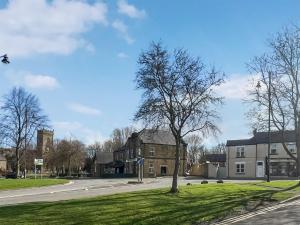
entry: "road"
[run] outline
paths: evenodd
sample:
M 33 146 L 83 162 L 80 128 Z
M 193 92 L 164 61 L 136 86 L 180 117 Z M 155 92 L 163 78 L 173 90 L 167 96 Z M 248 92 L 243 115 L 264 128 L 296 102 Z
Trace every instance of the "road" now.
M 75 180 L 68 184 L 64 185 L 58 185 L 45 187 L 25 189 L 14 190 L 0 191 L 0 206 L 17 204 L 29 202 L 54 201 L 73 199 L 76 199 L 85 197 L 89 197 L 134 191 L 141 190 L 146 190 L 159 188 L 166 187 L 170 187 L 172 178 L 168 177 L 162 178 L 152 178 L 144 179 L 144 184 L 128 184 L 128 181 L 137 181 L 134 178 L 130 179 L 120 178 L 122 179 L 89 179 Z M 179 185 L 185 185 L 188 183 L 199 183 L 202 181 L 198 179 L 191 179 L 179 178 Z M 243 182 L 241 181 L 224 181 L 227 182 Z M 209 182 L 217 182 L 214 180 L 209 180 Z
M 244 215 L 238 216 L 228 219 L 216 224 L 217 225 L 227 225 L 231 224 L 236 225 L 254 225 L 252 224 L 259 225 L 300 225 L 300 200 L 296 200 L 286 203 L 284 203 L 270 207 L 251 213 L 246 214 Z

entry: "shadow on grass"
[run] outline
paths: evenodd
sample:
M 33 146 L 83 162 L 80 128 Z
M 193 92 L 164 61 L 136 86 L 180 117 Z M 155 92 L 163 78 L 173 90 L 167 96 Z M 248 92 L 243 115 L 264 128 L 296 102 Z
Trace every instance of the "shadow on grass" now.
M 211 186 L 203 186 L 183 187 L 179 193 L 173 194 L 168 193 L 168 189 L 157 190 L 119 194 L 88 199 L 65 201 L 49 203 L 34 203 L 0 208 L 0 224 L 39 224 L 43 221 L 49 224 L 191 224 L 196 222 L 207 221 L 218 218 L 223 218 L 237 209 L 246 208 L 250 202 L 257 202 L 257 204 L 261 204 L 272 199 L 272 195 L 278 191 L 257 187 L 244 187 L 240 185 L 213 185 Z

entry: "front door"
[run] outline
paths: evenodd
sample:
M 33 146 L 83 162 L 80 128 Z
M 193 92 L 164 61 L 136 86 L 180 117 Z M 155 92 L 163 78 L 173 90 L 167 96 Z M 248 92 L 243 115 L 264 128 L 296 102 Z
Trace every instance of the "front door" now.
M 161 166 L 161 176 L 163 176 L 167 174 L 167 167 L 165 166 Z
M 264 177 L 264 162 L 262 161 L 257 161 L 256 166 L 256 177 L 261 178 L 259 177 Z

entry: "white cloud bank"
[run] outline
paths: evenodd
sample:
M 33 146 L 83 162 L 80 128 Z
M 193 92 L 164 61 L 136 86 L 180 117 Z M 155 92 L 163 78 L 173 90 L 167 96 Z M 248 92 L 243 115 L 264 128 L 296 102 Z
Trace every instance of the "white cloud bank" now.
M 225 99 L 244 99 L 248 96 L 248 91 L 251 90 L 252 85 L 255 80 L 258 80 L 258 75 L 242 75 L 234 74 L 227 79 L 225 83 L 215 89 L 216 92 L 221 96 L 225 97 Z
M 52 76 L 40 74 L 33 74 L 29 72 L 23 71 L 7 71 L 5 75 L 8 80 L 14 85 L 20 86 L 21 85 L 32 89 L 36 89 L 53 90 L 59 87 L 60 85 L 56 78 Z
M 72 111 L 83 114 L 88 115 L 98 116 L 101 115 L 101 111 L 95 108 L 87 106 L 82 104 L 76 103 L 72 103 L 68 105 L 70 106 L 69 107 Z
M 49 53 L 62 54 L 67 55 L 79 48 L 91 49 L 91 44 L 81 36 L 88 31 L 93 25 L 98 24 L 107 25 L 108 23 L 106 18 L 107 10 L 106 4 L 99 2 L 91 4 L 84 0 L 68 1 L 70 0 L 55 0 L 51 1 L 43 0 L 9 0 L 5 8 L 0 10 L 0 50 L 12 57 L 21 56 L 28 56 L 34 54 Z
M 143 18 L 147 15 L 146 14 L 145 10 L 141 10 L 137 9 L 134 5 L 127 4 L 129 3 L 125 0 L 120 0 L 117 2 L 118 12 L 121 14 L 127 15 L 128 17 L 133 18 L 139 18 L 137 19 Z

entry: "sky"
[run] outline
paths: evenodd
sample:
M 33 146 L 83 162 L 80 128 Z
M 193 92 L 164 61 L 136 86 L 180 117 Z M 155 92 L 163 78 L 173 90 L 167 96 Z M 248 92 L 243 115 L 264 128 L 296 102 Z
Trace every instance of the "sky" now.
M 7 0 L 0 2 L 0 54 L 8 53 L 11 63 L 7 65 L 0 64 L 0 97 L 9 92 L 12 87 L 21 86 L 38 97 L 44 112 L 48 115 L 55 133 L 55 138 L 76 137 L 86 144 L 107 140 L 114 128 L 121 128 L 133 124 L 133 118 L 141 99 L 141 91 L 136 90 L 134 80 L 137 69 L 137 59 L 142 50 L 146 50 L 152 41 L 161 41 L 168 49 L 185 48 L 194 56 L 198 56 L 208 65 L 214 65 L 227 76 L 227 82 L 218 90 L 219 94 L 225 97 L 225 104 L 219 109 L 221 120 L 218 124 L 222 132 L 217 138 L 209 138 L 205 141 L 209 146 L 231 139 L 247 138 L 252 135 L 245 116 L 248 107 L 241 100 L 246 97 L 249 80 L 252 76 L 246 66 L 252 58 L 268 51 L 267 40 L 284 27 L 291 24 L 300 24 L 300 0 L 191 0 L 187 1 L 173 0 L 118 0 L 114 1 L 80 0 Z

